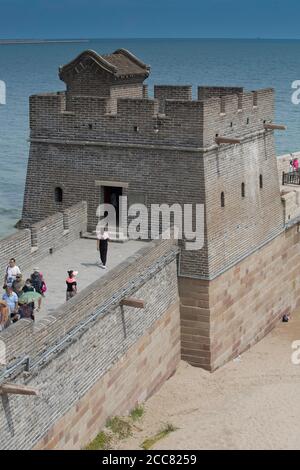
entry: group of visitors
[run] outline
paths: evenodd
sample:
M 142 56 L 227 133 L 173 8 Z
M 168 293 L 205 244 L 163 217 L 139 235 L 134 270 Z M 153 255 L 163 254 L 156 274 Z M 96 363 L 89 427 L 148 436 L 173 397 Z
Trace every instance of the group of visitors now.
M 35 320 L 35 312 L 40 311 L 42 299 L 45 295 L 47 288 L 43 275 L 38 267 L 34 268 L 33 272 L 30 277 L 24 280 L 20 269 L 17 264 L 15 259 L 11 258 L 6 268 L 3 287 L 5 291 L 0 302 L 0 331 L 22 318 Z M 98 234 L 97 241 L 97 250 L 100 254 L 100 268 L 106 269 L 109 235 L 106 228 Z M 66 282 L 66 302 L 77 294 L 77 278 L 78 272 L 74 270 L 68 270 Z
M 5 272 L 3 288 L 5 291 L 0 302 L 0 331 L 11 324 L 16 322 L 21 318 L 26 318 L 34 320 L 34 312 L 40 310 L 42 298 L 44 296 L 47 289 L 43 276 L 38 267 L 34 268 L 33 272 L 29 278 L 24 281 L 21 271 L 14 258 L 11 258 Z

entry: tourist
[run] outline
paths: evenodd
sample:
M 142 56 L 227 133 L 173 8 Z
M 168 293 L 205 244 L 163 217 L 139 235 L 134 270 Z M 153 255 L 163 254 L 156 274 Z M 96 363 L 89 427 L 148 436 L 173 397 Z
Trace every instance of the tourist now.
M 34 321 L 35 317 L 34 316 L 34 304 L 32 301 L 31 303 L 27 303 L 21 304 L 19 308 L 19 312 L 20 318 L 28 318 Z
M 31 274 L 31 283 L 35 290 L 37 292 L 42 295 L 44 295 L 45 290 L 45 284 L 42 273 L 41 274 L 39 268 L 35 267 L 34 270 L 33 274 Z
M 66 301 L 67 301 L 76 295 L 77 291 L 77 284 L 76 277 L 78 273 L 77 271 L 69 270 L 68 273 L 68 277 L 66 280 L 67 289 L 66 292 Z
M 97 234 L 97 250 L 100 251 L 100 260 L 101 262 L 100 267 L 104 269 L 106 269 L 107 255 L 108 247 L 109 235 L 106 226 L 102 231 Z
M 17 321 L 19 319 L 18 310 L 18 297 L 16 293 L 13 290 L 11 286 L 6 286 L 5 290 L 6 290 L 5 294 L 2 296 L 2 300 L 5 301 L 9 311 L 9 315 L 13 322 Z
M 23 288 L 23 293 L 30 292 L 36 292 L 36 290 L 33 286 L 30 278 L 28 278 L 25 283 L 25 284 Z M 37 311 L 39 311 L 41 307 L 41 303 L 42 299 L 40 297 L 38 301 L 38 306 Z M 34 302 L 33 302 L 29 304 L 34 308 Z
M 289 161 L 289 171 L 290 173 L 294 171 L 294 167 L 293 163 L 294 157 L 293 159 L 293 155 L 291 152 L 290 156 L 291 154 L 291 157 Z
M 294 158 L 293 163 L 293 165 L 294 171 L 298 171 L 299 167 L 299 162 L 298 158 Z
M 19 268 L 16 264 L 16 262 L 14 258 L 11 258 L 7 267 L 6 266 L 6 271 L 4 279 L 4 286 L 12 286 L 13 282 L 16 280 L 16 276 L 19 274 L 21 274 L 21 272 Z
M 0 300 L 0 332 L 8 326 L 10 321 L 9 320 L 9 310 L 5 301 Z
M 25 283 L 22 277 L 22 276 L 21 272 L 20 274 L 17 274 L 16 278 L 13 283 L 12 286 L 13 290 L 18 296 L 19 298 L 23 293 L 23 289 L 25 285 Z
M 31 280 L 29 277 L 27 280 L 26 278 L 25 284 L 23 288 L 23 291 L 24 293 L 29 292 L 35 292 L 35 288 L 32 285 Z

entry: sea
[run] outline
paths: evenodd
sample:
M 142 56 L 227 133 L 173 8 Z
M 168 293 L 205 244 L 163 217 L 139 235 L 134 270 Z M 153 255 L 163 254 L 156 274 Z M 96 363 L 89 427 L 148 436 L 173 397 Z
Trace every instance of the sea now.
M 292 104 L 293 82 L 300 79 L 300 40 L 226 39 L 93 39 L 84 42 L 48 42 L 32 44 L 0 44 L 0 80 L 6 83 L 6 105 L 0 105 L 0 238 L 14 232 L 14 226 L 21 216 L 23 196 L 29 147 L 28 140 L 29 133 L 28 104 L 30 94 L 63 90 L 65 84 L 58 79 L 58 67 L 68 62 L 85 49 L 92 49 L 101 54 L 107 54 L 121 47 L 129 49 L 143 61 L 151 66 L 151 74 L 147 80 L 151 95 L 154 84 L 192 84 L 195 99 L 197 85 L 214 85 L 243 86 L 249 90 L 266 87 L 274 87 L 276 91 L 276 122 L 285 124 L 288 130 L 276 132 L 276 155 L 300 150 L 300 105 Z

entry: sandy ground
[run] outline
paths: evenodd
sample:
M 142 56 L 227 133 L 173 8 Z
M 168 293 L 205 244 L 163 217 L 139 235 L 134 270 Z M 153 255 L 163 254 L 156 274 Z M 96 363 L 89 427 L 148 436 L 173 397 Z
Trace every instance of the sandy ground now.
M 144 416 L 131 437 L 119 443 L 118 449 L 138 449 L 143 440 L 157 433 L 164 423 L 170 423 L 179 428 L 157 444 L 152 448 L 160 449 L 300 449 L 300 365 L 292 364 L 291 357 L 293 350 L 291 345 L 294 340 L 300 340 L 300 311 L 295 313 L 289 323 L 281 323 L 265 338 L 250 350 L 244 353 L 239 360 L 232 361 L 212 374 L 181 361 L 176 372 L 146 404 Z

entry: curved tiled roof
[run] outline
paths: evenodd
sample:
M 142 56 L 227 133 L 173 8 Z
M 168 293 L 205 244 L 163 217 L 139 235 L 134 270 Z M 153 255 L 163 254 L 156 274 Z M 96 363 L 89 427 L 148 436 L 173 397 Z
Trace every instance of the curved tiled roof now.
M 86 59 L 90 59 L 100 67 L 118 78 L 133 76 L 142 76 L 145 78 L 150 74 L 150 67 L 142 62 L 130 52 L 125 49 L 119 49 L 111 54 L 102 56 L 92 50 L 88 50 L 84 51 L 73 60 L 59 69 L 59 77 L 63 80 L 68 73 L 74 69 L 79 71 L 82 64 Z

